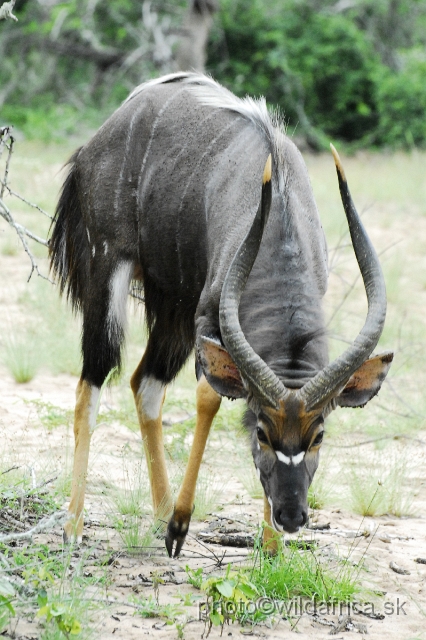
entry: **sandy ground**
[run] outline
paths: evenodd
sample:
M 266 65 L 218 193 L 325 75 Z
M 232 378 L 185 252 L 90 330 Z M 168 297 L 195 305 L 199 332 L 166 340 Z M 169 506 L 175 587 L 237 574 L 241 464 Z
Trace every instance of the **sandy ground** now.
M 415 432 L 415 438 L 397 444 L 409 462 L 407 471 L 414 494 L 410 517 L 385 516 L 366 518 L 351 512 L 349 505 L 337 500 L 338 506 L 325 508 L 312 514 L 311 521 L 319 525 L 329 523 L 331 529 L 320 532 L 304 531 L 303 538 L 316 540 L 322 555 L 332 557 L 336 554 L 352 563 L 364 562 L 360 577 L 363 588 L 370 590 L 375 609 L 363 605 L 363 613 L 349 611 L 344 607 L 328 613 L 321 609 L 314 616 L 311 608 L 301 611 L 299 602 L 285 619 L 277 613 L 271 625 L 240 629 L 237 624 L 224 628 L 223 636 L 253 635 L 268 639 L 298 637 L 302 640 L 327 638 L 333 632 L 335 638 L 345 638 L 354 633 L 368 633 L 370 638 L 400 640 L 426 638 L 426 564 L 415 562 L 418 558 L 426 560 L 426 432 Z M 213 527 L 217 519 L 213 514 L 201 522 L 194 522 L 180 559 L 169 559 L 161 542 L 158 549 L 136 554 L 126 554 L 121 538 L 111 524 L 114 517 L 113 488 L 125 486 L 123 460 L 131 467 L 137 465 L 141 454 L 140 435 L 116 421 L 112 424 L 99 424 L 92 441 L 86 505 L 87 516 L 83 545 L 74 551 L 72 563 L 77 564 L 84 558 L 85 571 L 99 572 L 98 560 L 115 551 L 114 560 L 105 569 L 108 585 L 102 592 L 101 609 L 92 616 L 94 637 L 133 639 L 149 636 L 162 640 L 179 637 L 177 628 L 159 619 L 142 619 L 130 605 L 132 596 L 154 596 L 152 573 L 160 575 L 159 604 L 177 603 L 179 595 L 192 594 L 195 602 L 183 611 L 187 621 L 182 634 L 189 640 L 199 638 L 205 630 L 197 604 L 202 595 L 187 583 L 186 564 L 193 569 L 204 567 L 206 573 L 219 573 L 228 562 L 245 563 L 246 550 L 203 543 L 196 534 Z M 7 461 L 25 467 L 38 479 L 50 478 L 70 468 L 73 448 L 72 426 L 62 425 L 49 430 L 40 423 L 34 400 L 72 411 L 77 378 L 63 374 L 55 376 L 41 370 L 30 383 L 16 384 L 5 366 L 0 363 L 0 462 L 7 467 Z M 378 215 L 379 223 L 370 225 L 372 238 L 382 250 L 397 239 L 403 258 L 400 265 L 403 286 L 411 292 L 410 274 L 424 265 L 425 257 L 426 219 L 390 204 Z M 218 481 L 226 483 L 221 499 L 220 524 L 232 527 L 239 524 L 244 531 L 252 531 L 262 521 L 263 503 L 249 496 L 233 471 L 240 463 L 232 449 L 232 443 L 222 439 L 222 446 L 226 448 L 226 466 L 221 455 L 206 462 Z M 21 295 L 25 292 L 30 266 L 24 254 L 0 256 L 0 342 L 11 325 L 22 323 Z M 349 449 L 334 449 L 325 441 L 323 466 L 327 461 L 327 452 L 335 453 L 329 467 L 336 479 L 335 494 L 341 490 L 337 475 L 342 474 L 351 455 L 356 455 L 363 469 L 373 467 L 378 451 L 371 445 L 350 449 L 359 439 L 359 433 L 338 440 Z M 41 637 L 38 620 L 21 618 L 8 637 L 27 639 Z M 421 318 L 426 301 L 426 287 L 420 279 L 410 301 L 411 312 Z M 61 530 L 57 529 L 37 537 L 37 541 L 47 543 L 52 550 L 61 549 Z M 350 614 L 351 625 L 339 628 L 339 613 Z M 117 401 L 113 393 L 102 399 L 111 407 Z M 209 637 L 215 640 L 222 632 L 213 627 Z M 395 573 L 390 564 L 407 572 Z M 384 458 L 390 454 L 387 447 L 381 451 Z M 50 170 L 45 182 L 52 180 Z M 93 598 L 100 598 L 99 593 L 94 591 Z
M 316 513 L 314 518 L 320 524 L 330 523 L 331 529 L 320 533 L 306 532 L 304 538 L 314 538 L 325 552 L 337 553 L 355 563 L 364 557 L 366 571 L 362 571 L 362 583 L 384 595 L 373 598 L 376 613 L 386 613 L 384 619 L 373 619 L 365 615 L 351 614 L 352 621 L 363 625 L 372 638 L 404 638 L 425 637 L 426 565 L 414 562 L 418 558 L 426 559 L 426 530 L 425 521 L 426 491 L 424 486 L 414 503 L 415 517 L 401 518 L 386 516 L 365 519 L 340 509 L 324 509 Z M 195 568 L 203 565 L 208 572 L 216 569 L 226 548 L 200 544 L 195 537 L 189 539 L 180 558 L 171 561 L 162 548 L 152 556 L 132 557 L 123 552 L 121 542 L 115 531 L 105 524 L 105 514 L 110 506 L 107 496 L 98 494 L 100 484 L 122 481 L 122 449 L 127 445 L 130 459 L 138 455 L 139 437 L 124 427 L 101 425 L 93 435 L 88 496 L 86 506 L 88 514 L 85 541 L 77 556 L 89 553 L 96 557 L 112 549 L 121 552 L 108 571 L 112 581 L 109 591 L 110 605 L 96 625 L 101 638 L 138 638 L 142 635 L 177 638 L 176 628 L 166 625 L 160 620 L 140 620 L 125 604 L 132 593 L 153 594 L 152 582 L 144 587 L 143 578 L 148 579 L 153 571 L 164 574 L 169 581 L 160 586 L 159 603 L 176 602 L 176 596 L 195 591 L 186 582 L 185 565 Z M 0 429 L 2 446 L 14 460 L 33 462 L 37 470 L 49 464 L 54 474 L 64 463 L 64 451 L 71 448 L 71 433 L 60 427 L 49 432 L 34 425 L 33 411 L 22 399 L 38 399 L 65 407 L 71 407 L 76 380 L 69 376 L 40 376 L 30 383 L 17 386 L 3 370 L 0 385 L 2 404 L 0 412 Z M 264 626 L 256 627 L 252 634 L 270 638 L 291 637 L 296 631 L 301 639 L 326 638 L 331 630 L 325 622 L 337 620 L 338 615 L 327 615 L 320 609 L 318 619 L 306 613 L 278 621 L 270 629 Z M 247 522 L 247 530 L 261 518 L 262 501 L 250 499 L 236 481 L 227 488 L 220 515 L 232 521 Z M 36 624 L 20 621 L 17 637 L 38 638 Z M 195 621 L 185 626 L 185 638 L 199 638 L 204 629 L 203 622 Z M 227 548 L 224 561 L 242 562 L 244 555 L 242 550 Z M 60 529 L 51 534 L 38 537 L 54 547 L 60 545 Z M 187 616 L 197 619 L 199 611 L 195 605 L 186 609 Z M 409 572 L 406 576 L 395 573 L 390 567 L 391 562 Z M 207 523 L 195 523 L 191 530 L 192 536 L 198 531 L 206 529 Z M 239 634 L 239 629 L 234 626 L 224 629 L 226 635 Z M 209 636 L 214 639 L 221 633 L 214 628 Z M 358 531 L 366 534 L 357 538 L 351 537 Z M 362 605 L 366 612 L 371 614 L 371 608 Z
M 176 627 L 154 619 L 142 619 L 127 605 L 132 594 L 153 595 L 152 572 L 158 572 L 164 583 L 159 586 L 160 604 L 176 603 L 176 598 L 188 592 L 200 596 L 187 582 L 185 567 L 205 567 L 206 572 L 216 572 L 229 561 L 243 562 L 246 551 L 203 543 L 196 539 L 197 532 L 207 529 L 215 519 L 212 515 L 204 522 L 194 523 L 180 559 L 169 559 L 163 548 L 137 556 L 126 554 L 117 532 L 109 526 L 112 506 L 107 487 L 123 484 L 123 450 L 130 464 L 140 457 L 140 435 L 116 423 L 98 427 L 93 436 L 86 507 L 87 519 L 84 543 L 75 553 L 76 561 L 86 554 L 86 570 L 90 571 L 90 560 L 115 549 L 119 553 L 108 569 L 110 584 L 102 613 L 94 615 L 94 629 L 100 638 L 139 638 L 146 635 L 161 639 L 178 637 Z M 417 558 L 426 559 L 426 485 L 420 471 L 425 469 L 425 449 L 415 442 L 406 445 L 406 455 L 416 457 L 416 485 L 419 489 L 412 507 L 413 516 L 408 518 L 386 516 L 364 519 L 341 508 L 327 508 L 315 513 L 311 521 L 330 525 L 330 530 L 321 532 L 306 531 L 303 536 L 308 539 L 315 539 L 324 554 L 337 553 L 355 563 L 363 559 L 365 567 L 361 574 L 362 583 L 380 595 L 372 596 L 375 609 L 363 605 L 366 615 L 349 611 L 343 606 L 341 613 L 350 615 L 352 625 L 338 631 L 335 637 L 342 638 L 348 633 L 368 633 L 371 638 L 407 639 L 426 637 L 426 564 L 416 563 Z M 20 385 L 14 382 L 4 366 L 0 371 L 0 435 L 3 455 L 14 462 L 32 468 L 36 474 L 54 475 L 70 463 L 72 445 L 72 428 L 61 425 L 49 431 L 39 423 L 33 400 L 72 410 L 77 379 L 68 375 L 38 374 L 33 381 Z M 304 640 L 326 638 L 339 618 L 339 609 L 329 613 L 321 609 L 315 616 L 309 608 L 305 612 L 295 609 L 286 620 L 277 614 L 272 625 L 242 630 L 236 625 L 224 628 L 223 635 L 234 636 L 242 632 L 267 638 L 299 637 Z M 228 519 L 228 523 L 245 522 L 249 531 L 262 519 L 262 502 L 249 497 L 236 478 L 231 478 L 223 495 L 221 517 Z M 26 285 L 23 275 L 27 266 L 20 257 L 0 257 L 4 296 L 0 296 L 0 318 L 10 318 L 19 311 L 18 298 L 20 289 Z M 194 604 L 184 609 L 188 622 L 183 630 L 185 639 L 199 638 L 206 627 L 199 619 L 198 605 Z M 39 638 L 38 622 L 20 619 L 13 638 Z M 61 545 L 61 533 L 59 529 L 38 537 L 56 549 Z M 391 562 L 406 571 L 405 575 L 397 574 L 390 566 Z M 369 464 L 370 447 L 364 447 L 365 463 Z M 209 636 L 214 639 L 220 635 L 220 629 L 213 628 Z M 215 473 L 226 475 L 227 471 L 220 464 Z M 426 432 L 417 436 L 426 442 Z M 108 404 L 114 403 L 114 397 L 108 396 Z

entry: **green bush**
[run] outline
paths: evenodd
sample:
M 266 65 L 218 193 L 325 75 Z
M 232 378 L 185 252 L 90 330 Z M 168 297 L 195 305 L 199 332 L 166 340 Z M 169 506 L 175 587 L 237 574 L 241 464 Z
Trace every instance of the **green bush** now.
M 268 102 L 280 106 L 291 129 L 299 123 L 303 127 L 307 125 L 303 120 L 306 115 L 309 124 L 331 137 L 349 141 L 358 140 L 371 133 L 377 125 L 376 85 L 382 65 L 365 34 L 342 15 L 316 11 L 309 3 L 291 0 L 266 5 L 263 0 L 258 0 L 248 3 L 244 0 L 222 0 L 221 30 L 215 33 L 210 51 L 209 64 L 216 77 L 239 94 L 264 95 Z
M 426 56 L 420 56 L 417 52 L 413 52 L 405 57 L 403 69 L 398 73 L 387 72 L 378 85 L 378 99 L 379 125 L 376 140 L 378 144 L 395 147 L 402 146 L 409 148 L 415 146 L 426 147 Z
M 340 139 L 353 148 L 371 145 L 399 147 L 425 146 L 426 68 L 425 53 L 426 3 L 420 0 L 363 0 L 345 8 L 334 0 L 221 0 L 208 50 L 208 72 L 238 95 L 265 96 L 269 104 L 277 106 L 283 114 L 290 133 L 303 133 L 312 145 L 320 148 Z M 85 128 L 96 128 L 121 102 L 134 86 L 152 77 L 172 70 L 173 62 L 169 46 L 178 36 L 189 0 L 157 0 L 141 4 L 140 0 L 114 0 L 102 3 L 89 0 L 71 0 L 66 3 L 37 3 L 18 0 L 14 9 L 20 22 L 2 21 L 0 36 L 0 125 L 13 124 L 27 136 L 48 140 L 62 137 Z M 159 54 L 157 27 L 168 43 L 166 54 Z

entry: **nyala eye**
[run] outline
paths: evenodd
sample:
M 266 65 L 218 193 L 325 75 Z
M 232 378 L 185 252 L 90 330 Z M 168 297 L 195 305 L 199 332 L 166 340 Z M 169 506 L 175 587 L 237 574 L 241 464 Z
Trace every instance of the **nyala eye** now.
M 317 446 L 321 444 L 323 440 L 323 437 L 324 431 L 321 431 L 316 437 L 313 442 L 312 445 L 313 446 Z
M 267 437 L 264 431 L 259 427 L 257 427 L 257 435 L 259 442 L 265 443 L 269 442 L 268 441 Z

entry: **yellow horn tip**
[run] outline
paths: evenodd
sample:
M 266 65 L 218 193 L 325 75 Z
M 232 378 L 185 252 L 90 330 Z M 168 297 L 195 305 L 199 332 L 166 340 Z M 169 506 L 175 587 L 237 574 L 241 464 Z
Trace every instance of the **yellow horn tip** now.
M 270 153 L 266 162 L 263 175 L 263 185 L 271 180 L 272 170 L 272 158 Z
M 346 176 L 339 155 L 337 151 L 332 143 L 330 143 L 331 152 L 332 152 L 336 167 L 336 168 L 342 179 L 346 182 Z

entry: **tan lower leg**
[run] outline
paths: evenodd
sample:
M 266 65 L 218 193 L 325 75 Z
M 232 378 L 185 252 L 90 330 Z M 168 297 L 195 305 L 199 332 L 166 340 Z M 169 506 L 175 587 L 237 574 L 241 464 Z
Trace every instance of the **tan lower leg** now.
M 191 451 L 182 485 L 176 502 L 175 511 L 175 516 L 191 516 L 194 503 L 196 485 L 198 474 L 210 429 L 213 420 L 221 404 L 221 396 L 218 395 L 207 382 L 203 375 L 198 382 L 196 394 L 197 406 L 197 419 L 195 432 Z
M 76 391 L 76 402 L 74 424 L 75 451 L 74 456 L 72 482 L 70 506 L 68 510 L 69 518 L 64 527 L 64 540 L 75 538 L 81 540 L 83 529 L 83 512 L 90 444 L 91 435 L 96 417 L 97 404 L 100 390 L 85 381 L 80 379 Z
M 263 530 L 263 547 L 264 551 L 272 555 L 277 554 L 280 535 L 272 526 L 271 511 L 270 505 L 268 501 L 266 496 L 264 494 L 264 519 L 266 524 Z
M 162 406 L 165 396 L 165 389 L 159 381 L 148 378 L 139 385 L 136 372 L 131 382 L 134 394 L 140 427 L 148 468 L 155 517 L 161 520 L 167 519 L 172 511 L 172 501 L 164 451 L 164 446 L 162 426 Z

